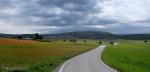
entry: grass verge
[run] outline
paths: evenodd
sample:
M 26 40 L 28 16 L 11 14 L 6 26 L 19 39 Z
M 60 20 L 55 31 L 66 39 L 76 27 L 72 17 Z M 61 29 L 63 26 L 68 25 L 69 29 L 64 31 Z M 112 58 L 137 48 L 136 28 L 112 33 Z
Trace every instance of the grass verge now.
M 103 61 L 110 66 L 120 71 L 121 72 L 149 72 L 150 70 L 150 43 L 145 43 L 142 41 L 137 41 L 125 40 L 121 40 L 120 42 L 119 40 L 119 45 L 111 45 L 107 46 L 107 47 L 104 51 L 102 57 Z

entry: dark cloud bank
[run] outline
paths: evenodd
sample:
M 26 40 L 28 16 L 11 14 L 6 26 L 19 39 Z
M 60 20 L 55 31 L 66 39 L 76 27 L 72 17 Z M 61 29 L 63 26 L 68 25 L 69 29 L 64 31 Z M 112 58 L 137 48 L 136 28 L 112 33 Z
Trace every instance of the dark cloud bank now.
M 130 0 L 102 0 L 0 0 L 0 25 L 1 25 L 0 29 L 0 33 L 16 33 L 14 34 L 21 33 L 33 33 L 37 32 L 42 33 L 55 33 L 73 31 L 96 30 L 113 32 L 114 33 L 149 33 L 150 31 L 150 18 L 149 11 L 150 13 L 149 5 L 145 4 L 146 2 L 143 3 L 143 1 L 137 0 L 134 5 L 130 8 L 130 4 L 131 6 Z M 138 7 L 139 3 L 144 5 L 144 6 Z M 126 2 L 126 4 L 122 4 L 122 1 Z M 128 10 L 124 9 L 128 7 Z M 135 1 L 136 0 L 131 0 L 131 1 Z M 135 10 L 134 6 L 135 7 L 137 8 Z M 114 3 L 119 2 L 116 4 Z M 146 1 L 149 2 L 150 2 L 150 1 Z

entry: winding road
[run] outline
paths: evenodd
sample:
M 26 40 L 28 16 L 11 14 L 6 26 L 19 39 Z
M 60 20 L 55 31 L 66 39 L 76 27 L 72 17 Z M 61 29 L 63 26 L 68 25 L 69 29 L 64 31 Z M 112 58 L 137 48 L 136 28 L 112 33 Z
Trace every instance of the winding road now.
M 103 51 L 105 47 L 105 45 L 101 45 L 103 46 L 100 46 L 95 49 L 90 51 L 77 56 L 69 60 L 62 65 L 58 71 L 59 72 L 118 72 L 113 69 L 104 64 L 102 60 L 100 59 L 101 55 L 101 54 Z

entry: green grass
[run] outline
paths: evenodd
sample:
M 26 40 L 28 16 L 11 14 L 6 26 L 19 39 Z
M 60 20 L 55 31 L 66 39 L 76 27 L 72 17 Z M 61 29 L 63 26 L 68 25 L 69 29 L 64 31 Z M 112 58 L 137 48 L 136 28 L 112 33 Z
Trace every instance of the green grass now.
M 87 43 L 83 43 L 83 42 L 84 41 L 80 40 L 76 43 L 65 42 L 61 41 L 43 42 L 30 41 L 22 40 L 8 39 L 0 38 L 0 70 L 2 70 L 1 68 L 2 66 L 9 67 L 29 67 L 29 72 L 51 72 L 55 70 L 59 65 L 70 58 L 80 54 L 84 52 L 88 51 L 97 47 L 99 45 L 93 40 L 88 40 Z
M 115 45 L 111 45 L 107 46 L 107 47 L 104 51 L 102 57 L 102 58 L 106 64 L 107 64 L 112 67 L 120 71 L 121 72 L 150 72 L 150 43 L 145 43 L 142 41 L 121 40 L 119 41 L 119 45 L 113 46 Z

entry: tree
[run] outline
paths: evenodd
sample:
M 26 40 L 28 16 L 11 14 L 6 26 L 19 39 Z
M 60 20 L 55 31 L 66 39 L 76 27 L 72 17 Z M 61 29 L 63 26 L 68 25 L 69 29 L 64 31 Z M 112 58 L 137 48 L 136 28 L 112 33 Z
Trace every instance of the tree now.
M 21 39 L 22 39 L 22 36 L 19 36 L 16 38 Z
M 72 40 L 73 43 L 76 43 L 76 40 Z
M 114 45 L 114 41 L 111 41 L 108 43 Z
M 99 41 L 99 44 L 102 44 L 102 41 Z
M 85 43 L 88 41 L 84 40 L 84 44 Z
M 68 41 L 71 42 L 76 43 L 77 41 L 78 40 L 72 39 Z
M 69 40 L 69 42 L 72 42 L 72 40 Z
M 65 38 L 63 41 L 66 42 Z
M 43 36 L 38 34 L 39 33 L 35 33 L 34 37 L 32 38 L 35 40 L 39 39 L 43 39 Z
M 145 40 L 144 39 L 144 43 L 147 43 L 149 41 Z

